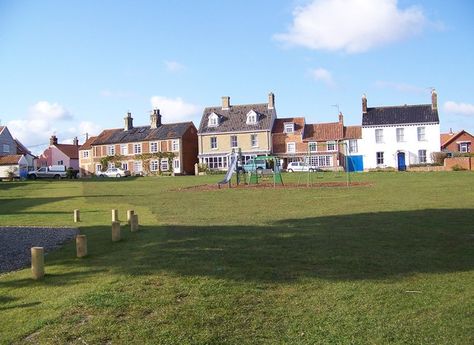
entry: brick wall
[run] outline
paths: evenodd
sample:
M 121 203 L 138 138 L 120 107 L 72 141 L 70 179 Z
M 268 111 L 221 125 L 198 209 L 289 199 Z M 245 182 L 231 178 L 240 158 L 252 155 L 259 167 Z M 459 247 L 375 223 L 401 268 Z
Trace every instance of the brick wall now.
M 452 170 L 453 166 L 457 165 L 467 170 L 474 170 L 473 161 L 472 157 L 454 157 L 450 158 L 445 158 L 444 163 L 445 170 Z

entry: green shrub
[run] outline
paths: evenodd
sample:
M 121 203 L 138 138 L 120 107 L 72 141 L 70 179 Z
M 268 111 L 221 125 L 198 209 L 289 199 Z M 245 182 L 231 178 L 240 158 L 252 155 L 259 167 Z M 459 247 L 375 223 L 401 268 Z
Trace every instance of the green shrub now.
M 463 171 L 468 170 L 458 164 L 455 165 L 451 167 L 452 171 Z

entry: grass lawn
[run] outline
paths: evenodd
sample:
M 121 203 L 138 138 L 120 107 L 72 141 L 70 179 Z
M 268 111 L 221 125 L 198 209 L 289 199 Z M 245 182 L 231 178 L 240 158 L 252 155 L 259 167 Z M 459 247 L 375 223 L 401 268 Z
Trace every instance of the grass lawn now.
M 0 343 L 85 344 L 474 344 L 474 174 L 467 172 L 435 173 L 370 173 L 353 175 L 353 180 L 370 184 L 353 187 L 266 189 L 247 188 L 212 190 L 186 189 L 182 187 L 218 182 L 222 176 L 140 178 L 73 181 L 37 181 L 0 183 L 0 225 L 73 226 L 72 209 L 81 209 L 80 231 L 88 236 L 90 256 L 83 259 L 75 259 L 75 246 L 71 243 L 45 257 L 47 275 L 43 281 L 31 281 L 29 268 L 0 276 Z M 119 209 L 124 239 L 116 244 L 110 241 L 111 208 Z M 139 232 L 130 234 L 124 220 L 128 208 L 139 214 L 141 227 Z M 325 173 L 315 178 L 315 182 L 344 181 L 344 175 Z M 284 174 L 285 182 L 305 180 L 306 175 Z

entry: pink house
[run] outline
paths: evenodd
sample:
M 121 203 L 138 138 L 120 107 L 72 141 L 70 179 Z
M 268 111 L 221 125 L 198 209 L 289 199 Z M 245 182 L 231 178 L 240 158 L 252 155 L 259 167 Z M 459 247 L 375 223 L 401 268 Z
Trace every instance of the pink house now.
M 38 166 L 63 165 L 67 168 L 71 167 L 74 171 L 79 169 L 79 155 L 78 151 L 79 147 L 79 143 L 77 138 L 74 139 L 73 144 L 58 144 L 58 139 L 54 134 L 50 139 L 50 145 L 40 156 L 38 160 Z

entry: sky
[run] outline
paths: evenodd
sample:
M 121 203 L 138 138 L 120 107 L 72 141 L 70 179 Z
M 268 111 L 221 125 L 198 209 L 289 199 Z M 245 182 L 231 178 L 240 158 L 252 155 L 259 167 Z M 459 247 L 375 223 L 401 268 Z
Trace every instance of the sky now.
M 203 107 L 221 104 L 221 96 L 230 96 L 231 104 L 267 103 L 269 91 L 274 93 L 278 118 L 305 116 L 308 123 L 337 121 L 338 110 L 343 113 L 345 125 L 361 125 L 361 96 L 366 93 L 369 106 L 381 106 L 431 103 L 431 88 L 437 89 L 441 132 L 465 130 L 474 133 L 474 2 L 470 0 L 289 0 L 117 1 L 54 1 L 0 0 L 0 124 L 8 126 L 11 134 L 37 153 L 54 133 L 61 142 L 70 142 L 75 135 L 83 142 L 86 134 L 98 134 L 102 129 L 122 127 L 125 114 L 131 112 L 136 126 L 149 124 L 149 113 L 155 107 L 160 109 L 164 123 L 192 121 L 198 128 Z

